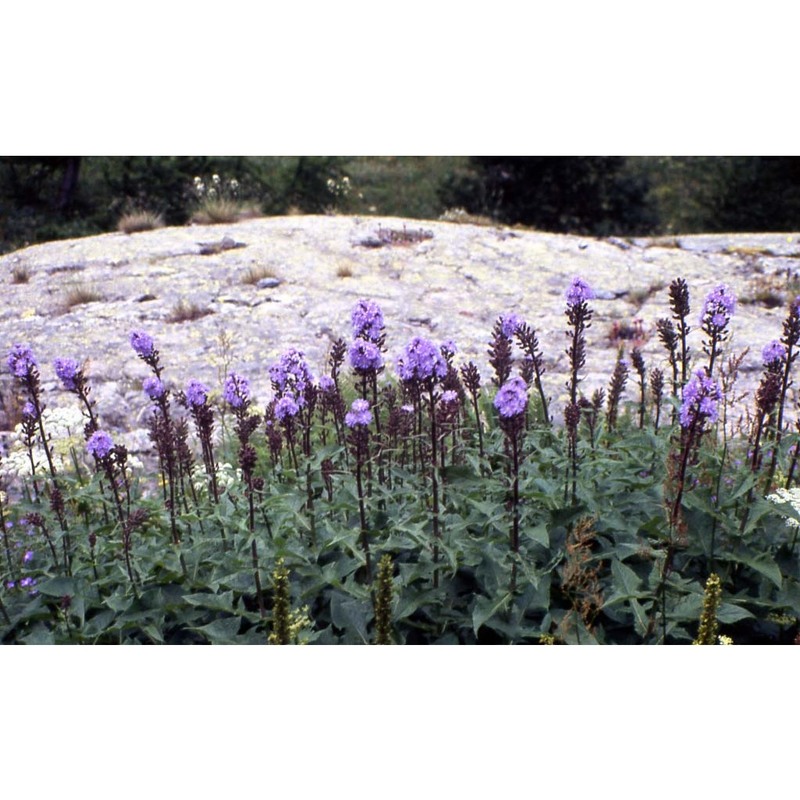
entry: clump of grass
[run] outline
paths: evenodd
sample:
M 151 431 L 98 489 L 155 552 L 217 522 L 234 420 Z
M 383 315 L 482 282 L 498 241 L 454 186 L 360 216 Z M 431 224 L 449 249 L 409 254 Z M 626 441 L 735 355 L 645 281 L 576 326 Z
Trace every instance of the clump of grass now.
M 11 276 L 12 278 L 12 283 L 17 284 L 27 284 L 30 278 L 30 273 L 26 266 L 16 265 L 18 266 L 13 267 Z
M 353 272 L 351 267 L 347 264 L 341 264 L 337 269 L 336 273 L 337 277 L 342 278 L 348 278 L 353 276 Z
M 788 298 L 797 296 L 800 291 L 800 282 L 794 274 L 779 273 L 770 275 L 756 275 L 751 282 L 751 290 L 740 298 L 741 303 L 751 305 L 761 305 L 767 308 L 775 308 L 784 305 Z
M 242 275 L 241 283 L 247 285 L 254 285 L 266 278 L 273 278 L 277 277 L 275 273 L 271 268 L 262 265 L 251 267 Z
M 468 212 L 463 208 L 452 208 L 446 210 L 439 218 L 440 221 L 489 227 L 494 227 L 498 225 L 498 221 L 487 215 L 473 214 Z
M 117 231 L 128 234 L 157 229 L 163 227 L 165 223 L 163 218 L 160 214 L 150 211 L 142 209 L 134 209 L 123 214 L 117 224 Z
M 218 175 L 214 173 L 208 181 L 198 176 L 194 178 L 193 190 L 198 202 L 198 207 L 191 216 L 190 222 L 203 225 L 231 223 L 260 216 L 262 212 L 258 204 L 253 202 L 245 202 L 240 197 L 240 183 L 234 178 L 224 180 Z
M 198 304 L 181 299 L 172 309 L 166 321 L 170 323 L 179 323 L 196 320 L 214 313 L 210 308 L 199 306 Z
M 99 302 L 105 300 L 105 296 L 96 288 L 87 284 L 77 284 L 68 288 L 62 304 L 64 311 L 68 311 L 77 306 L 83 305 L 94 302 Z

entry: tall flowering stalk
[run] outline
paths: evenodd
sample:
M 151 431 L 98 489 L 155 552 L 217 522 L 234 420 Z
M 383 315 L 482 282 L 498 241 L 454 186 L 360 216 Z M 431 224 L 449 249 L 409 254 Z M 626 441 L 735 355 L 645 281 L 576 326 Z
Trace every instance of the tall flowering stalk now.
M 780 392 L 777 405 L 778 407 L 775 432 L 775 443 L 769 469 L 767 481 L 767 488 L 771 485 L 777 466 L 778 453 L 783 433 L 783 425 L 786 396 L 791 383 L 790 375 L 792 367 L 798 356 L 798 345 L 800 345 L 800 296 L 796 296 L 790 304 L 787 316 L 783 323 L 783 334 L 780 341 L 785 348 Z
M 482 462 L 484 455 L 483 427 L 480 415 L 478 401 L 478 396 L 480 389 L 481 379 L 478 367 L 471 361 L 461 367 L 461 375 L 463 384 L 469 394 L 475 418 L 476 427 L 478 435 L 479 453 Z
M 71 572 L 71 546 L 62 491 L 55 467 L 49 442 L 41 417 L 45 407 L 41 399 L 40 375 L 38 369 L 38 363 L 30 347 L 22 344 L 15 344 L 8 355 L 7 364 L 11 374 L 23 385 L 28 397 L 26 408 L 31 424 L 31 432 L 35 422 L 46 458 L 50 474 L 50 506 L 57 515 L 64 539 L 65 555 L 65 570 L 69 576 Z M 32 474 L 33 476 L 33 462 L 31 458 Z
M 696 645 L 716 645 L 718 641 L 718 614 L 721 603 L 722 591 L 720 577 L 715 573 L 711 573 L 707 579 L 704 591 L 703 610 L 700 621 L 697 638 L 692 642 Z
M 204 467 L 213 499 L 215 503 L 219 503 L 219 490 L 217 476 L 217 467 L 214 456 L 212 442 L 214 427 L 214 413 L 208 402 L 209 388 L 198 380 L 191 380 L 188 384 L 180 399 L 182 403 L 188 410 L 193 421 L 200 443 L 203 462 Z M 224 539 L 224 529 L 222 535 Z
M 367 583 L 372 583 L 372 571 L 365 503 L 365 495 L 363 483 L 363 470 L 369 456 L 369 427 L 372 423 L 373 419 L 369 403 L 366 399 L 357 399 L 352 402 L 351 410 L 345 415 L 345 423 L 350 432 L 349 441 L 353 456 L 355 460 L 355 472 L 359 510 L 360 532 L 361 545 L 365 555 Z
M 537 390 L 542 408 L 544 425 L 549 428 L 551 424 L 548 408 L 548 402 L 542 384 L 542 377 L 545 373 L 544 360 L 540 347 L 537 335 L 534 329 L 526 323 L 522 322 L 516 326 L 516 338 L 519 345 L 525 354 L 527 362 L 532 372 L 533 382 Z
M 579 373 L 585 364 L 586 352 L 585 332 L 591 326 L 592 311 L 587 302 L 594 298 L 595 294 L 588 284 L 579 277 L 574 277 L 566 293 L 566 314 L 570 329 L 567 333 L 570 343 L 566 352 L 569 358 L 570 370 L 570 376 L 566 386 L 570 397 L 570 405 L 576 406 L 578 402 Z
M 505 436 L 506 448 L 510 456 L 511 499 L 510 503 L 512 513 L 510 537 L 510 545 L 514 558 L 512 566 L 511 587 L 513 593 L 516 589 L 517 563 L 520 541 L 519 535 L 520 530 L 519 468 L 521 460 L 521 447 L 525 424 L 525 418 L 528 402 L 528 392 L 526 384 L 521 377 L 516 376 L 509 379 L 498 391 L 494 400 L 494 406 L 498 413 L 500 426 Z
M 700 319 L 701 328 L 706 337 L 703 344 L 703 349 L 710 359 L 706 370 L 709 377 L 713 376 L 713 369 L 721 346 L 730 336 L 729 324 L 736 308 L 736 297 L 725 284 L 720 284 L 708 294 L 703 306 Z
M 393 568 L 392 557 L 388 554 L 384 554 L 379 561 L 374 601 L 375 627 L 375 634 L 374 645 L 391 645 L 391 619 L 393 590 Z
M 436 566 L 439 560 L 440 518 L 437 448 L 438 436 L 436 414 L 436 406 L 439 394 L 439 384 L 448 375 L 448 365 L 440 350 L 430 341 L 421 337 L 415 337 L 406 346 L 397 364 L 398 375 L 412 397 L 425 398 L 428 405 L 430 428 L 430 469 L 432 504 L 433 544 L 433 561 Z M 434 589 L 439 587 L 439 571 L 435 566 L 433 580 Z
M 260 414 L 250 414 L 251 398 L 249 381 L 244 377 L 232 371 L 224 383 L 223 397 L 233 410 L 235 419 L 235 432 L 239 442 L 239 464 L 245 484 L 248 504 L 248 529 L 251 541 L 251 558 L 259 612 L 262 619 L 266 617 L 266 612 L 261 584 L 258 551 L 255 536 L 255 492 L 257 488 L 254 472 L 257 460 L 256 451 L 249 441 L 252 434 L 260 424 Z

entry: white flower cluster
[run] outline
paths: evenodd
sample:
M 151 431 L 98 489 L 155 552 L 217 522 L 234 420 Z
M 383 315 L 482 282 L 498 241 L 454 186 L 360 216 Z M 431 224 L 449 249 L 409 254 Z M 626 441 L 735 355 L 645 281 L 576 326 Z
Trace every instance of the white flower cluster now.
M 54 466 L 58 472 L 71 471 L 74 467 L 71 455 L 72 450 L 82 453 L 84 418 L 79 409 L 72 407 L 63 407 L 43 410 L 42 420 L 51 448 Z M 0 463 L 0 475 L 9 478 L 27 478 L 31 476 L 31 460 L 24 441 L 21 425 L 17 425 L 9 442 L 9 450 Z M 47 469 L 46 453 L 38 441 L 32 449 L 34 467 L 37 473 Z
M 232 199 L 237 197 L 240 184 L 238 180 L 233 177 L 224 183 L 221 177 L 216 173 L 211 176 L 209 185 L 199 176 L 195 176 L 193 180 L 193 189 L 194 193 L 199 200 L 223 198 L 227 197 Z
M 222 492 L 230 490 L 234 485 L 242 480 L 242 471 L 238 468 L 234 469 L 232 465 L 228 463 L 222 463 L 217 465 L 217 469 L 216 476 L 218 489 Z M 209 488 L 208 476 L 203 464 L 196 464 L 192 471 L 192 482 L 195 489 L 198 493 L 207 493 Z
M 791 489 L 778 488 L 775 493 L 768 495 L 766 499 L 781 505 L 789 504 L 796 513 L 800 516 L 800 488 L 794 487 Z M 787 526 L 795 528 L 800 528 L 800 522 L 793 517 L 784 515 Z
M 326 183 L 328 191 L 336 198 L 348 196 L 351 190 L 351 185 L 349 177 L 343 176 L 339 181 L 329 177 Z

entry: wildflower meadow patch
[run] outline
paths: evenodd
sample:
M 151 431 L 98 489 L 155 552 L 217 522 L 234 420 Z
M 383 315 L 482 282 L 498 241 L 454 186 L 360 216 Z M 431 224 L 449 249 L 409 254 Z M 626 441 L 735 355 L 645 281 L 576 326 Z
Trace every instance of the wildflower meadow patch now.
M 649 365 L 633 340 L 622 344 L 607 386 L 586 397 L 582 385 L 595 292 L 578 276 L 564 290 L 564 339 L 541 342 L 534 321 L 503 312 L 487 334 L 488 374 L 459 359 L 458 343 L 418 337 L 394 343 L 378 303 L 359 300 L 324 364 L 309 364 L 303 352 L 289 347 L 275 363 L 262 365 L 273 387 L 269 397 L 254 397 L 251 376 L 229 371 L 220 386 L 170 381 L 169 354 L 158 351 L 158 330 L 132 330 L 124 346 L 151 371 L 141 388 L 148 410 L 150 454 L 132 455 L 96 411 L 85 354 L 68 352 L 45 366 L 25 342 L 9 343 L 5 367 L 13 380 L 22 417 L 0 462 L 0 637 L 4 643 L 341 644 L 691 644 L 789 643 L 800 630 L 798 445 L 800 430 L 790 389 L 800 341 L 800 296 L 789 302 L 780 340 L 750 344 L 763 352 L 761 380 L 745 416 L 733 416 L 737 357 L 729 347 L 737 300 L 725 284 L 713 289 L 694 313 L 688 285 L 680 277 L 669 284 L 670 314 L 656 325 L 664 357 Z M 568 363 L 561 406 L 542 389 L 546 350 L 565 351 Z M 42 370 L 52 371 L 72 404 L 51 410 L 41 384 Z

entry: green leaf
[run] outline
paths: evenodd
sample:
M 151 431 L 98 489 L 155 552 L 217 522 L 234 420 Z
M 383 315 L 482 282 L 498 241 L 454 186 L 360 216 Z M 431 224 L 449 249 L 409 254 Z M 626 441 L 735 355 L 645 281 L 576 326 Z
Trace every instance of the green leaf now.
M 334 592 L 331 597 L 331 620 L 336 627 L 346 631 L 354 631 L 365 644 L 369 642 L 367 631 L 367 608 L 366 603 L 357 599 L 348 597 L 338 592 Z
M 741 620 L 750 618 L 754 618 L 754 614 L 742 607 L 731 603 L 722 603 L 717 614 L 717 618 L 720 623 L 728 624 L 732 624 Z
M 611 564 L 611 570 L 614 583 L 621 588 L 626 597 L 633 597 L 638 595 L 642 580 L 632 569 L 614 557 Z
M 208 593 L 197 593 L 184 595 L 182 599 L 190 605 L 207 609 L 222 611 L 230 613 L 233 612 L 233 592 L 229 591 L 219 595 Z
M 53 597 L 61 597 L 65 595 L 74 596 L 77 592 L 77 581 L 75 578 L 61 577 L 57 577 L 48 580 L 38 585 L 37 588 L 41 594 Z
M 226 617 L 214 621 L 209 624 L 192 629 L 206 636 L 212 644 L 232 644 L 236 643 L 236 635 L 240 629 L 241 619 L 237 617 Z
M 550 546 L 550 540 L 549 531 L 546 523 L 543 522 L 531 528 L 525 528 L 524 533 L 527 537 L 547 548 Z
M 783 586 L 783 576 L 778 565 L 770 555 L 766 553 L 762 553 L 755 556 L 744 556 L 737 554 L 730 556 L 730 560 L 736 561 L 744 565 L 749 567 L 767 578 L 779 589 Z
M 505 608 L 508 602 L 511 597 L 511 593 L 507 593 L 498 600 L 493 600 L 484 596 L 480 596 L 476 601 L 472 614 L 473 630 L 476 636 L 481 626 L 484 624 L 501 609 Z

